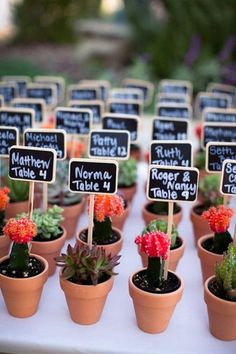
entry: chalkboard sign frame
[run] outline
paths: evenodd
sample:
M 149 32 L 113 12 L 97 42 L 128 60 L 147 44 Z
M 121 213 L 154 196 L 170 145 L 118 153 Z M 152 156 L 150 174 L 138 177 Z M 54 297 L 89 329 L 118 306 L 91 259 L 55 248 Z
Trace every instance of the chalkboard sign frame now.
M 202 127 L 201 142 L 201 146 L 203 150 L 206 150 L 205 137 L 205 127 L 227 128 L 231 129 L 232 131 L 232 124 L 230 123 L 220 123 L 222 124 L 216 123 L 204 123 Z M 221 143 L 226 142 L 233 142 L 231 141 L 221 141 Z M 211 141 L 211 142 L 215 142 L 216 140 L 215 141 Z M 219 142 L 218 140 L 217 142 Z
M 118 182 L 118 171 L 119 167 L 118 162 L 114 160 L 110 160 L 104 161 L 97 159 L 77 158 L 72 158 L 69 162 L 69 173 L 68 184 L 69 190 L 73 193 L 92 194 L 105 194 L 114 195 L 116 192 L 117 194 Z M 77 191 L 73 190 L 70 188 L 71 182 L 71 166 L 73 162 L 79 162 L 84 163 L 82 162 L 88 163 L 92 163 L 97 164 L 97 171 L 99 170 L 98 168 L 99 164 L 106 165 L 114 165 L 116 166 L 115 185 L 115 190 L 111 193 L 107 192 L 109 193 L 103 191 L 101 192 L 95 191 L 97 192 L 83 191 Z
M 38 182 L 49 183 L 50 184 L 55 182 L 56 176 L 56 151 L 53 149 L 48 149 L 29 147 L 31 148 L 28 147 L 16 145 L 17 146 L 12 146 L 9 152 L 9 178 L 12 179 L 22 181 L 34 182 Z M 30 151 L 43 152 L 43 153 L 47 152 L 52 154 L 52 178 L 50 181 L 46 181 L 41 179 L 33 179 L 13 178 L 10 176 L 11 158 L 11 153 L 14 149 L 21 150 L 28 150 L 30 155 Z
M 9 102 L 6 100 L 3 94 L 1 94 L 4 98 L 4 104 L 8 104 L 9 105 L 13 99 L 19 95 L 17 84 L 12 82 L 6 81 L 8 82 L 0 81 L 0 88 L 8 87 L 13 88 L 14 95 L 13 96 Z
M 112 88 L 110 92 L 109 100 L 117 99 L 126 100 L 131 100 L 144 101 L 143 92 L 143 91 L 139 89 L 127 88 Z M 132 95 L 136 95 L 138 97 L 132 97 Z M 123 97 L 119 97 L 119 95 L 122 96 L 123 94 Z M 117 94 L 118 96 L 118 97 L 116 96 Z
M 108 112 L 115 114 L 119 114 L 122 115 L 126 114 L 131 115 L 138 115 L 140 118 L 143 114 L 143 104 L 141 100 L 134 100 L 128 99 L 130 100 L 116 99 L 108 99 L 107 104 L 107 108 Z M 119 113 L 119 112 L 117 113 L 111 112 L 111 105 L 116 103 L 119 104 L 124 104 L 126 105 L 131 104 L 138 105 L 139 109 L 138 107 L 139 114 Z
M 197 195 L 199 180 L 199 171 L 198 169 L 194 167 L 190 167 L 186 168 L 184 167 L 180 167 L 156 165 L 149 165 L 148 172 L 147 184 L 146 191 L 146 196 L 148 200 L 155 201 L 159 201 L 164 202 L 162 201 L 169 202 L 188 202 L 192 203 L 196 201 L 197 199 Z M 173 199 L 150 198 L 149 194 L 150 180 L 151 169 L 167 170 L 169 170 L 174 173 L 180 170 L 182 170 L 186 172 L 193 171 L 194 171 L 198 174 L 197 175 L 196 194 L 195 199 L 191 201 L 181 199 L 177 199 L 171 200 Z
M 116 119 L 114 120 L 125 119 L 131 119 L 136 121 L 137 128 L 136 135 L 137 138 L 135 140 L 131 140 L 131 144 L 135 144 L 139 142 L 140 128 L 141 119 L 139 116 L 135 115 L 120 114 L 112 113 L 105 113 L 102 117 L 102 129 L 109 130 L 116 130 L 116 129 L 112 129 L 108 128 L 109 129 L 104 128 L 104 120 L 107 118 Z M 123 131 L 122 129 L 118 129 L 117 130 Z M 130 133 L 130 140 L 131 138 L 131 131 Z M 129 129 L 125 129 L 123 130 L 127 130 Z
M 228 123 L 233 124 L 231 123 L 236 123 L 236 109 L 232 108 L 223 109 L 217 108 L 205 108 L 202 113 L 202 122 L 205 123 Z M 219 121 L 213 120 L 215 121 L 207 119 L 207 115 L 211 113 L 214 114 L 214 113 L 224 115 L 235 115 L 235 121 L 229 122 L 231 121 L 217 120 Z
M 232 100 L 230 96 L 229 95 L 221 94 L 214 94 L 210 92 L 206 92 L 202 91 L 197 94 L 195 101 L 195 105 L 194 110 L 196 117 L 200 117 L 203 112 L 204 109 L 209 108 L 222 108 L 224 109 L 231 108 Z M 203 97 L 207 98 L 222 99 L 228 101 L 227 107 L 204 107 L 202 111 L 200 108 L 200 104 L 202 96 Z
M 98 88 L 100 92 L 99 98 L 100 96 L 100 98 L 103 102 L 107 100 L 109 96 L 109 92 L 111 88 L 110 82 L 106 80 L 81 80 L 80 79 L 79 84 L 84 84 L 98 87 Z M 105 97 L 102 97 L 102 90 L 105 91 Z
M 173 101 L 174 104 L 190 104 L 191 102 L 190 96 L 185 94 L 166 93 L 161 93 L 161 92 L 156 94 L 156 107 L 158 103 L 159 104 L 173 103 L 170 101 L 168 100 L 173 100 Z M 182 100 L 182 102 L 178 102 L 178 100 Z M 176 98 L 176 101 L 174 101 L 175 100 Z M 165 100 L 166 98 L 166 102 Z
M 1 94 L 0 96 L 0 108 L 3 108 L 4 106 L 4 98 Z
M 153 83 L 149 81 L 130 78 L 125 78 L 122 82 L 122 87 L 127 88 L 129 88 L 126 86 L 130 85 L 134 86 L 133 89 L 136 86 L 137 89 L 141 89 L 141 87 L 142 87 L 147 90 L 147 94 L 146 99 L 144 96 L 144 105 L 147 106 L 151 104 L 153 97 L 155 88 Z
M 57 104 L 57 88 L 55 84 L 50 84 L 42 83 L 32 82 L 28 84 L 27 83 L 26 92 L 26 97 L 28 98 L 39 99 L 43 99 L 46 105 L 46 107 L 50 108 L 54 108 Z M 29 98 L 27 90 L 30 89 L 47 89 L 51 90 L 52 94 L 51 95 L 51 100 L 52 100 L 50 104 L 47 103 L 45 98 L 43 97 L 30 97 Z
M 34 77 L 35 82 L 45 84 L 55 84 L 55 85 L 60 87 L 60 96 L 58 96 L 58 88 L 57 91 L 57 99 L 58 103 L 60 103 L 64 100 L 65 94 L 65 80 L 63 77 L 59 76 L 45 76 L 39 75 Z
M 21 75 L 6 75 L 2 77 L 2 80 L 6 82 L 13 82 L 17 85 L 18 93 L 20 97 L 23 97 L 20 92 L 19 85 L 20 83 L 24 83 L 24 84 L 26 88 L 26 85 L 32 81 L 30 77 L 31 76 Z
M 189 145 L 190 153 L 190 166 L 186 167 L 193 167 L 193 146 L 191 142 L 186 140 L 179 141 L 177 140 L 168 140 L 162 141 L 158 140 L 154 140 L 150 142 L 149 157 L 149 164 L 152 165 L 156 165 L 152 160 L 152 147 L 156 145 L 168 145 L 173 144 L 173 147 L 178 146 L 176 147 L 182 148 L 180 147 L 186 146 L 186 149 Z M 179 165 L 175 165 L 179 167 L 185 167 L 180 165 Z M 168 166 L 166 165 L 162 164 L 160 165 L 163 166 Z
M 91 126 L 95 126 L 100 125 L 101 121 L 102 121 L 102 117 L 105 111 L 105 105 L 103 101 L 101 100 L 72 100 L 68 102 L 68 107 L 75 108 L 83 109 L 89 109 L 92 113 Z M 100 114 L 100 121 L 95 123 L 94 120 L 92 107 L 94 106 L 99 106 Z M 91 108 L 86 107 L 88 106 L 91 106 Z
M 59 134 L 61 135 L 63 140 L 63 144 L 64 148 L 62 149 L 63 153 L 61 158 L 57 157 L 56 156 L 57 160 L 65 160 L 67 156 L 67 143 L 66 134 L 65 130 L 61 129 L 46 129 L 40 128 L 36 129 L 32 128 L 33 129 L 27 129 L 24 131 L 23 138 L 23 145 L 27 147 L 29 146 L 27 145 L 26 144 L 26 134 L 29 133 L 42 134 L 40 133 L 47 134 Z M 40 147 L 43 149 L 48 149 L 48 147 Z M 31 147 L 30 145 L 29 147 Z M 50 149 L 52 149 L 51 147 Z
M 5 112 L 8 113 L 8 112 L 12 114 L 25 113 L 30 115 L 31 117 L 31 126 L 27 128 L 33 128 L 35 124 L 35 111 L 33 109 L 27 108 L 23 108 L 7 107 L 3 107 L 1 108 L 0 109 L 0 114 L 1 116 L 1 112 Z M 19 131 L 20 136 L 21 134 L 20 129 Z M 8 125 L 6 125 L 4 126 L 8 127 Z M 11 126 L 13 125 L 9 125 L 9 127 Z M 19 127 L 15 127 L 19 129 Z M 1 120 L 0 123 L 1 125 Z
M 11 130 L 9 131 L 14 131 L 16 138 L 16 139 L 13 145 L 11 145 L 8 150 L 10 150 L 10 147 L 14 146 L 15 145 L 19 145 L 19 131 L 16 127 L 6 126 L 0 126 L 0 130 L 7 130 L 5 131 Z M 0 153 L 0 157 L 8 157 L 9 155 L 9 151 L 8 154 L 1 154 L 1 151 Z
M 235 100 L 236 96 L 236 87 L 232 85 L 218 83 L 212 82 L 208 84 L 206 90 L 208 91 L 206 92 L 218 93 L 217 90 L 219 90 L 219 93 L 225 93 L 235 97 L 234 98 L 233 101 Z M 217 91 L 214 91 L 215 90 Z
M 222 170 L 218 171 L 218 170 L 209 169 L 210 153 L 210 147 L 213 146 L 224 146 L 235 147 L 235 157 L 236 155 L 236 141 L 235 143 L 231 142 L 208 142 L 206 146 L 206 155 L 205 168 L 208 173 L 214 173 L 219 174 L 223 171 Z M 236 160 L 231 159 L 232 161 L 236 161 Z M 223 166 L 223 163 L 222 164 Z
M 40 124 L 44 123 L 46 115 L 46 105 L 45 100 L 41 99 L 27 98 L 16 98 L 12 100 L 11 105 L 11 106 L 16 108 L 19 109 L 24 108 L 23 106 L 19 107 L 16 107 L 17 104 L 23 104 L 27 105 L 27 104 L 31 105 L 36 104 L 41 106 L 41 110 L 40 108 L 41 114 L 41 118 L 42 118 L 39 122 L 36 118 L 36 112 L 34 108 L 30 108 L 24 107 L 28 109 L 33 109 L 35 112 L 35 123 L 40 123 Z
M 70 136 L 74 135 L 79 136 L 88 136 L 91 128 L 92 122 L 92 111 L 88 109 L 79 108 L 65 107 L 57 107 L 55 110 L 55 117 L 56 127 L 58 126 L 57 121 L 57 112 L 61 111 L 63 112 L 78 113 L 87 113 L 89 116 L 89 123 L 88 132 L 87 134 L 77 133 L 76 134 L 68 133 L 66 130 L 66 128 L 63 128 L 63 129 L 69 137 Z
M 229 195 L 236 196 L 236 192 L 235 194 L 233 193 L 234 194 L 224 192 L 224 183 L 226 171 L 226 164 L 230 163 L 234 165 L 235 167 L 235 171 L 236 169 L 236 160 L 225 159 L 223 163 L 222 170 L 220 185 L 220 190 L 221 194 L 225 195 Z M 234 178 L 236 178 L 236 174 L 234 174 Z M 235 189 L 236 187 L 236 182 L 235 184 Z
M 96 100 L 100 100 L 100 96 L 99 87 L 97 86 L 86 84 L 72 84 L 67 86 L 67 102 L 74 101 L 84 101 L 88 102 Z M 75 90 L 82 91 L 90 90 L 94 91 L 95 95 L 95 97 L 91 99 L 84 99 L 86 98 L 80 99 L 73 99 L 72 94 L 73 90 L 74 92 Z
M 126 130 L 121 131 L 117 130 L 111 130 L 105 129 L 107 130 L 102 129 L 98 129 L 96 130 L 91 130 L 89 136 L 88 150 L 88 154 L 89 158 L 103 159 L 122 160 L 126 160 L 129 158 L 130 154 L 130 132 Z M 97 133 L 99 134 L 100 133 L 107 134 L 108 137 L 110 135 L 108 134 L 125 135 L 127 136 L 127 144 L 126 148 L 127 150 L 127 154 L 125 157 L 121 157 L 113 156 L 114 157 L 106 156 L 93 156 L 95 155 L 91 154 L 92 140 L 92 135 Z
M 189 132 L 189 120 L 187 119 L 171 118 L 167 118 L 157 116 L 153 118 L 152 119 L 152 126 L 151 135 L 150 139 L 152 140 L 169 141 L 169 140 L 176 141 L 181 141 L 188 140 Z M 186 138 L 182 140 L 165 139 L 167 140 L 157 139 L 153 138 L 154 134 L 154 125 L 157 120 L 162 122 L 165 124 L 167 124 L 169 122 L 174 122 L 178 124 L 178 123 L 182 124 L 185 123 L 186 125 Z
M 187 119 L 191 121 L 192 119 L 192 107 L 187 103 L 183 104 L 173 103 L 158 103 L 156 106 L 156 112 L 155 112 L 157 116 L 159 116 L 163 118 L 172 118 L 183 119 Z M 160 110 L 164 108 L 172 108 L 177 110 L 178 109 L 187 109 L 188 113 L 188 117 L 169 116 L 164 116 L 160 115 Z
M 164 79 L 160 81 L 158 87 L 158 91 L 161 93 L 168 93 L 165 91 L 163 91 L 165 86 L 180 87 L 186 87 L 186 95 L 188 95 L 191 97 L 192 97 L 193 91 L 193 86 L 191 82 L 192 81 L 184 80 L 176 80 L 168 79 Z M 173 92 L 173 91 L 171 92 L 176 94 L 180 92 Z

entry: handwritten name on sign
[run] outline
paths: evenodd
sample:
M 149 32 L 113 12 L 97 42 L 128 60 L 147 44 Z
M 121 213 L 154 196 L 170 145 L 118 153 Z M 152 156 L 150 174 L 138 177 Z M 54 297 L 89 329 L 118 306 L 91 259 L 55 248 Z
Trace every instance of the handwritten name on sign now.
M 222 167 L 224 160 L 228 159 L 232 160 L 236 160 L 236 143 L 225 143 L 211 142 L 213 143 L 208 143 L 206 146 L 206 168 L 207 172 L 220 172 L 222 171 Z
M 205 149 L 206 144 L 209 142 L 236 142 L 236 125 L 233 125 L 228 123 L 226 124 L 209 123 L 203 125 L 202 143 L 202 147 Z
M 106 157 L 107 158 L 126 159 L 129 157 L 130 143 L 130 133 L 127 131 L 100 130 L 99 130 L 90 132 L 89 149 L 89 156 L 93 157 L 102 158 Z
M 64 160 L 66 157 L 66 133 L 64 130 L 58 129 L 27 129 L 24 133 L 24 145 L 28 147 L 34 147 L 54 149 L 56 152 L 58 161 L 59 160 Z
M 56 154 L 55 150 L 49 149 L 34 148 L 15 146 L 10 149 L 9 162 L 9 177 L 13 179 L 20 180 L 39 182 L 45 182 L 50 183 L 55 181 L 55 172 Z
M 180 80 L 161 80 L 159 86 L 159 88 L 160 92 L 164 93 L 183 94 L 187 94 L 192 95 L 192 85 L 190 81 Z
M 168 166 L 160 166 L 150 165 L 149 169 L 147 189 L 147 195 L 148 199 L 152 200 L 167 201 L 187 201 L 192 202 L 196 200 L 198 187 L 199 171 L 195 168 L 189 168 Z
M 90 87 L 78 85 L 69 85 L 68 88 L 68 100 L 95 100 L 100 98 L 99 95 L 99 91 L 98 87 Z
M 215 94 L 207 92 L 199 92 L 196 98 L 196 103 L 195 107 L 196 113 L 197 115 L 201 114 L 204 109 L 207 108 L 213 107 L 214 108 L 221 108 L 225 109 L 230 107 L 231 105 L 232 100 L 230 96 L 229 95 L 221 94 Z
M 222 194 L 229 195 L 236 195 L 236 161 L 228 160 L 228 159 L 224 161 L 223 165 L 221 183 L 220 190 Z
M 180 119 L 182 120 L 176 119 L 159 118 L 155 118 L 153 119 L 152 128 L 152 140 L 187 140 L 188 134 L 188 126 L 189 122 L 186 120 Z
M 157 104 L 164 104 L 168 103 L 177 104 L 185 104 L 190 102 L 190 96 L 185 94 L 181 94 L 165 93 L 159 93 L 158 95 L 157 93 L 156 100 Z
M 26 96 L 29 98 L 44 99 L 45 102 L 47 106 L 55 106 L 57 102 L 57 88 L 55 84 L 51 84 L 31 83 L 27 85 L 26 90 Z
M 203 121 L 208 122 L 212 122 L 231 123 L 236 123 L 236 109 L 225 109 L 209 108 L 205 108 L 203 112 Z
M 115 114 L 109 114 L 102 117 L 102 128 L 106 130 L 118 130 L 122 131 L 126 130 L 130 132 L 130 138 L 132 143 L 133 143 L 137 142 L 138 138 L 138 133 L 139 129 L 140 119 L 138 116 L 123 115 Z
M 0 127 L 0 155 L 4 157 L 7 157 L 9 154 L 9 150 L 13 145 L 17 145 L 19 140 L 19 136 L 18 129 L 13 127 Z
M 176 166 L 191 167 L 193 159 L 192 152 L 192 144 L 189 142 L 178 142 L 174 141 L 162 142 L 158 142 L 152 141 L 150 148 L 150 164 L 154 165 L 155 164 L 159 165 L 172 166 Z
M 43 122 L 44 117 L 46 113 L 46 109 L 45 102 L 43 99 L 39 99 L 21 98 L 17 98 L 12 101 L 12 106 L 18 108 L 29 108 L 34 110 L 35 114 L 35 122 L 39 123 Z
M 0 82 L 0 95 L 3 96 L 4 100 L 4 102 L 8 104 L 9 103 L 16 97 L 18 93 L 17 86 L 15 83 L 5 82 Z
M 57 108 L 55 112 L 56 124 L 56 128 L 59 129 L 63 129 L 68 133 L 66 134 L 83 135 L 88 135 L 90 130 L 91 119 L 92 113 L 91 111 L 87 109 L 65 108 Z
M 157 104 L 156 114 L 161 117 L 176 118 L 187 119 L 191 119 L 192 117 L 192 110 L 189 104 L 185 104 L 167 103 L 159 103 L 161 104 Z
M 153 96 L 154 91 L 154 87 L 153 83 L 150 82 L 145 80 L 140 80 L 127 78 L 123 80 L 122 86 L 125 88 L 138 89 L 142 91 L 145 105 L 149 105 L 151 103 Z
M 113 88 L 110 93 L 110 95 L 111 99 L 128 100 L 134 100 L 143 101 L 143 91 L 139 89 L 127 88 Z
M 34 112 L 32 109 L 22 108 L 1 108 L 0 111 L 0 125 L 5 126 L 13 126 L 19 129 L 19 134 L 23 134 L 24 130 L 33 126 L 34 122 Z
M 104 112 L 104 102 L 103 102 L 100 100 L 82 101 L 78 101 L 74 100 L 76 101 L 70 101 L 68 105 L 70 107 L 74 108 L 89 109 L 92 113 L 92 123 L 95 124 L 100 124 L 101 122 L 101 118 Z
M 142 103 L 141 101 L 133 100 L 125 100 L 113 99 L 108 101 L 108 111 L 112 113 L 123 114 L 136 115 L 140 116 L 142 113 Z
M 69 166 L 69 188 L 71 192 L 87 193 L 106 194 L 113 194 L 117 192 L 117 187 L 118 165 L 116 161 L 103 162 L 99 160 L 91 159 L 71 159 Z

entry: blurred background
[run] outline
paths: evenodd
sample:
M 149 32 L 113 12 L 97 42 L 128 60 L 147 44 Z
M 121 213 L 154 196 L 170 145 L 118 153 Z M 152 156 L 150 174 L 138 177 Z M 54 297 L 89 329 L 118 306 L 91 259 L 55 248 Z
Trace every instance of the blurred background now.
M 118 86 L 124 77 L 130 77 L 149 80 L 156 84 L 161 79 L 166 78 L 192 80 L 195 92 L 204 90 L 208 81 L 221 82 L 236 86 L 236 0 L 93 0 L 0 0 L 0 75 L 20 75 L 57 74 L 64 76 L 69 84 L 85 78 L 92 79 L 106 79 L 111 81 L 112 86 Z

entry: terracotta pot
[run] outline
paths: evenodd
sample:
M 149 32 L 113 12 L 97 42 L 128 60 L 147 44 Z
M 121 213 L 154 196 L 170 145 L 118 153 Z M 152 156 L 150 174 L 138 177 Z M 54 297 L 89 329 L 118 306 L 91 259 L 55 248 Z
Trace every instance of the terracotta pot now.
M 207 278 L 208 278 L 214 274 L 215 266 L 216 262 L 219 263 L 223 260 L 223 255 L 216 254 L 209 251 L 203 248 L 202 245 L 203 242 L 210 238 L 213 238 L 213 234 L 209 234 L 204 236 L 199 239 L 197 245 L 198 251 L 198 255 L 200 259 L 201 267 L 202 272 L 203 282 L 205 282 Z
M 124 210 L 124 213 L 120 216 L 115 216 L 111 217 L 112 221 L 112 225 L 120 230 L 122 230 L 126 221 L 126 220 L 128 217 L 130 212 L 131 206 L 130 207 L 130 202 L 127 202 L 127 206 Z
M 134 308 L 138 327 L 143 331 L 149 333 L 159 333 L 164 331 L 167 327 L 171 318 L 176 305 L 180 300 L 182 296 L 184 286 L 181 278 L 179 278 L 181 282 L 180 287 L 176 290 L 170 293 L 162 294 L 155 294 L 143 291 L 135 286 L 132 280 L 134 275 L 138 272 L 136 272 L 130 276 L 129 281 L 129 293 L 133 301 Z M 144 269 L 138 270 L 140 271 Z
M 66 238 L 66 231 L 62 226 L 63 232 L 62 236 L 57 239 L 49 241 L 32 241 L 31 244 L 31 252 L 33 253 L 41 256 L 47 260 L 49 266 L 48 275 L 50 276 L 54 274 L 56 269 L 56 263 L 54 259 L 55 257 L 59 255 L 62 248 L 65 242 Z
M 174 271 L 176 270 L 179 260 L 181 259 L 184 253 L 185 245 L 185 244 L 182 238 L 180 238 L 182 242 L 182 245 L 179 247 L 173 250 L 170 250 L 170 251 L 169 270 Z M 140 251 L 140 247 L 138 247 L 138 252 L 141 258 L 143 267 L 145 267 L 146 269 L 148 262 L 148 257 L 145 253 Z
M 122 195 L 127 202 L 132 202 L 132 201 L 137 190 L 137 185 L 135 184 L 130 187 L 119 187 L 118 185 L 118 193 Z
M 156 214 L 151 212 L 147 209 L 150 204 L 154 202 L 148 202 L 143 206 L 142 211 L 142 217 L 144 221 L 146 226 L 153 220 L 163 220 L 167 222 L 168 222 L 168 215 L 164 215 Z M 178 213 L 174 213 L 173 218 L 173 222 L 176 227 L 177 227 L 180 222 L 181 222 L 183 214 L 182 212 L 182 208 L 178 205 L 180 207 L 180 211 Z
M 123 236 L 122 232 L 118 229 L 114 227 L 113 226 L 112 230 L 116 231 L 120 236 L 119 240 L 114 243 L 106 245 L 97 245 L 98 248 L 102 248 L 106 250 L 105 251 L 106 255 L 110 254 L 113 256 L 119 254 L 122 248 L 123 242 Z M 82 244 L 86 245 L 88 243 L 83 241 L 79 237 L 81 233 L 87 230 L 87 228 L 80 231 L 77 236 L 76 239 L 77 244 L 81 245 Z
M 212 335 L 221 340 L 229 341 L 230 340 L 236 340 L 236 302 L 224 300 L 211 293 L 208 287 L 209 282 L 216 277 L 212 276 L 205 282 L 204 293 L 204 299 L 207 306 L 209 322 L 209 328 Z
M 5 235 L 0 235 L 0 258 L 8 255 L 11 243 L 11 241 L 9 237 Z
M 22 213 L 27 213 L 28 211 L 28 200 L 20 202 L 10 202 L 7 207 L 5 213 L 6 219 L 14 218 L 17 214 Z
M 97 285 L 85 285 L 75 284 L 69 281 L 64 279 L 60 276 L 60 283 L 61 287 L 64 292 L 70 314 L 72 320 L 79 324 L 87 325 L 95 323 L 100 319 L 105 303 L 108 294 L 111 290 L 113 285 L 113 276 L 106 281 Z
M 0 286 L 2 293 L 8 311 L 13 317 L 23 318 L 33 316 L 37 310 L 43 287 L 48 277 L 48 264 L 46 260 L 38 255 L 30 254 L 30 256 L 34 257 L 44 264 L 44 268 L 43 272 L 33 277 L 27 278 L 13 278 L 0 274 Z M 4 257 L 0 259 L 0 263 L 8 258 L 9 257 Z
M 190 217 L 192 223 L 194 236 L 195 244 L 197 247 L 197 243 L 199 239 L 199 238 L 211 232 L 209 225 L 208 220 L 203 219 L 201 215 L 197 214 L 194 210 L 194 209 L 196 206 L 196 205 L 191 208 Z

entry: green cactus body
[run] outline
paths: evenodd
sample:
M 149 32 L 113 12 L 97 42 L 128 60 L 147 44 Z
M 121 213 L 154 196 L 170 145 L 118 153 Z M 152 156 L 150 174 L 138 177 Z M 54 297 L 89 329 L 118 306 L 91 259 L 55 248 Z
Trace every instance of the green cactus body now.
M 100 244 L 105 244 L 107 240 L 111 237 L 112 233 L 112 222 L 110 217 L 106 217 L 104 221 L 100 222 L 98 221 L 94 218 L 93 237 L 93 241 L 97 244 L 102 245 Z
M 14 242 L 11 250 L 9 266 L 10 269 L 16 271 L 25 271 L 28 269 L 29 259 L 29 251 L 27 243 L 19 244 Z
M 206 209 L 207 209 L 212 206 L 216 206 L 222 204 L 223 202 L 223 198 L 219 190 L 220 184 L 220 180 L 219 176 L 215 174 L 216 175 L 210 175 L 206 176 L 200 181 L 199 186 L 199 194 L 201 197 L 203 201 L 205 208 Z
M 229 232 L 227 231 L 223 232 L 225 233 L 216 233 L 214 234 L 213 243 L 213 247 L 212 251 L 218 254 L 222 254 L 227 251 L 229 245 L 232 241 L 232 238 Z
M 2 230 L 4 225 L 5 215 L 5 211 L 0 211 L 0 236 L 2 234 Z
M 158 230 L 162 232 L 167 233 L 167 223 L 163 220 L 152 220 L 144 229 L 142 233 L 142 235 L 146 234 L 146 232 L 154 231 Z M 179 235 L 177 230 L 173 223 L 172 227 L 171 236 L 171 247 L 174 247 L 176 243 L 176 240 Z
M 130 159 L 122 161 L 119 162 L 119 168 L 118 183 L 119 187 L 129 187 L 135 184 L 137 180 L 137 163 L 135 159 L 130 158 Z
M 12 202 L 20 202 L 28 200 L 29 192 L 29 182 L 15 180 L 11 180 L 9 177 L 7 180 L 7 186 L 9 187 L 10 191 L 9 195 L 11 203 Z
M 148 282 L 151 287 L 154 288 L 160 288 L 162 283 L 163 277 L 163 272 L 164 270 L 163 263 L 160 257 L 148 257 L 147 277 Z

